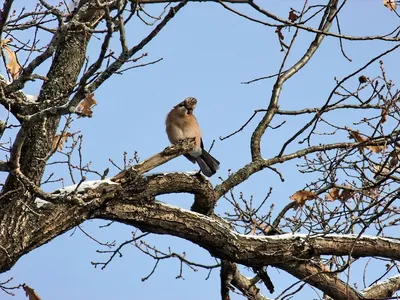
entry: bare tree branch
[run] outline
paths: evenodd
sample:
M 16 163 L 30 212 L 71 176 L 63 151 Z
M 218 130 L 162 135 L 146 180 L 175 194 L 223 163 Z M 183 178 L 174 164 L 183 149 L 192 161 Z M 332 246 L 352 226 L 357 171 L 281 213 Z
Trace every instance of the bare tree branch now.
M 251 138 L 251 148 L 253 161 L 257 160 L 261 158 L 261 138 L 272 119 L 275 115 L 278 109 L 278 103 L 280 95 L 284 82 L 291 77 L 307 64 L 307 63 L 316 52 L 323 40 L 325 36 L 323 33 L 318 33 L 310 45 L 303 57 L 299 60 L 290 68 L 277 78 L 272 93 L 269 105 L 267 112 L 254 131 Z M 328 32 L 331 26 L 337 11 L 338 0 L 331 0 L 326 7 L 325 12 L 320 25 L 319 28 L 322 32 Z
M 377 283 L 362 291 L 362 296 L 365 298 L 369 299 L 384 298 L 391 297 L 394 293 L 400 289 L 400 275 L 397 275 Z

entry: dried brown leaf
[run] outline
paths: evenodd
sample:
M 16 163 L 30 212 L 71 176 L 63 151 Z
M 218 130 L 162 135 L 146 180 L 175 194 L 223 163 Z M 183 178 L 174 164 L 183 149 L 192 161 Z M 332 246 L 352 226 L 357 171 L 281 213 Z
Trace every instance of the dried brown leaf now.
M 41 299 L 34 290 L 34 289 L 31 288 L 25 284 L 23 286 L 24 291 L 26 292 L 26 296 L 28 296 L 29 300 L 41 300 Z
M 378 200 L 381 196 L 381 194 L 378 188 L 372 188 L 367 191 L 369 197 L 370 197 L 375 200 Z
M 391 152 L 390 156 L 391 158 L 389 164 L 390 167 L 393 168 L 397 166 L 399 162 L 399 155 L 396 150 L 395 150 Z
M 373 169 L 372 170 L 375 174 L 374 178 L 379 180 L 383 178 L 393 171 L 398 165 L 399 163 L 400 154 L 399 154 L 397 149 L 393 151 L 392 151 L 389 156 L 390 159 L 389 159 L 388 163 L 379 165 L 380 164 L 374 164 L 372 165 Z
M 354 192 L 350 190 L 349 190 L 345 189 L 347 190 L 343 190 L 339 197 L 339 200 L 344 201 L 346 201 L 354 196 Z
M 70 137 L 74 134 L 72 134 L 68 132 L 65 132 L 60 135 L 56 135 L 53 140 L 52 149 L 52 151 L 56 151 L 57 150 L 61 151 L 63 147 L 64 142 L 67 142 L 69 137 Z
M 380 153 L 384 152 L 387 148 L 387 146 L 367 146 L 368 149 L 372 152 L 376 153 Z
M 18 61 L 16 54 L 7 44 L 13 40 L 11 39 L 3 39 L 5 40 L 1 40 L 0 45 L 2 49 L 6 52 L 8 60 L 6 67 L 8 71 L 11 75 L 14 80 L 18 78 L 19 75 L 22 68 Z
M 339 189 L 338 187 L 334 187 L 327 193 L 329 194 L 325 195 L 325 199 L 328 201 L 336 201 L 334 200 L 346 201 L 352 197 L 353 197 L 354 193 L 353 191 L 345 189 Z M 340 191 L 340 190 L 342 190 L 341 194 Z
M 94 93 L 90 93 L 85 99 L 81 101 L 77 107 L 77 111 L 81 114 L 85 116 L 91 117 L 93 113 L 94 112 L 90 109 L 94 106 L 97 105 L 97 101 L 92 97 L 94 97 Z
M 303 206 L 307 200 L 312 200 L 317 198 L 317 197 L 312 191 L 300 190 L 299 190 L 291 196 L 290 197 L 291 200 L 295 201 L 298 205 Z
M 378 153 L 384 152 L 384 150 L 388 147 L 384 145 L 384 146 L 377 145 L 375 146 L 358 146 L 358 147 L 361 153 L 366 148 L 370 150 L 371 152 Z M 347 127 L 344 128 L 349 132 L 351 137 L 353 138 L 358 142 L 364 142 L 368 141 L 368 138 L 363 137 L 358 131 L 355 131 Z
M 396 10 L 397 6 L 396 2 L 394 1 L 396 0 L 383 0 L 383 5 L 389 9 L 392 10 Z
M 386 107 L 384 107 L 381 112 L 381 118 L 380 123 L 383 123 L 387 121 L 388 113 L 388 108 Z
M 295 10 L 291 10 L 289 13 L 289 15 L 288 19 L 293 22 L 294 22 L 300 17 L 293 11 Z
M 351 130 L 350 128 L 346 127 L 345 128 L 349 133 L 351 138 L 352 138 L 357 142 L 362 142 L 366 141 L 366 138 L 362 137 L 358 131 Z M 361 154 L 362 153 L 365 147 L 359 146 L 358 148 Z
M 333 201 L 339 199 L 339 189 L 336 187 L 332 187 L 334 188 L 330 189 L 327 195 L 325 195 L 325 199 L 329 201 Z
M 361 135 L 358 131 L 355 131 L 347 127 L 345 127 L 348 132 L 349 132 L 351 137 L 353 138 L 358 142 L 365 142 L 367 139 L 362 136 Z

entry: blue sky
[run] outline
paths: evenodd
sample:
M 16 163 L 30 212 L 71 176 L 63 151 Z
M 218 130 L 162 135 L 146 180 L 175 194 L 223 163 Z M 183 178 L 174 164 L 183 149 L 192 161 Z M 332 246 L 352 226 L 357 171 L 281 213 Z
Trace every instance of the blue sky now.
M 161 62 L 147 67 L 130 70 L 122 75 L 115 75 L 94 93 L 98 104 L 94 109 L 93 118 L 82 118 L 75 121 L 70 132 L 80 130 L 84 137 L 84 161 L 91 161 L 91 168 L 101 171 L 110 166 L 110 176 L 119 172 L 109 164 L 109 158 L 122 165 L 122 154 L 125 150 L 131 158 L 135 150 L 143 160 L 169 145 L 164 128 L 165 116 L 173 106 L 188 96 L 197 97 L 198 103 L 195 113 L 201 126 L 206 147 L 216 140 L 212 153 L 221 163 L 221 170 L 211 180 L 214 185 L 221 181 L 218 177 L 227 178 L 229 169 L 234 171 L 250 161 L 250 136 L 261 116 L 257 116 L 242 132 L 225 141 L 218 139 L 239 128 L 252 114 L 254 110 L 267 107 L 274 81 L 270 79 L 247 85 L 240 82 L 277 73 L 283 57 L 274 28 L 262 26 L 236 16 L 215 3 L 189 3 L 141 53 L 149 53 L 139 64 L 162 58 Z M 13 269 L 0 277 L 0 282 L 12 276 L 15 284 L 25 283 L 34 288 L 43 299 L 98 299 L 176 299 L 219 299 L 219 271 L 213 271 L 207 281 L 208 271 L 184 269 L 184 279 L 174 279 L 179 273 L 179 261 L 172 259 L 162 261 L 152 277 L 144 282 L 140 280 L 151 272 L 154 261 L 141 253 L 133 245 L 122 248 L 123 257 L 116 257 L 104 271 L 91 265 L 92 261 L 106 261 L 109 255 L 96 253 L 97 249 L 105 250 L 85 236 L 80 230 L 68 232 L 20 259 Z M 383 42 L 356 42 L 344 41 L 345 50 L 352 62 L 347 61 L 341 54 L 338 40 L 327 37 L 318 52 L 307 66 L 285 84 L 281 95 L 280 108 L 286 109 L 322 106 L 335 84 L 334 77 L 341 78 L 358 68 L 373 56 L 395 45 Z M 377 0 L 349 1 L 341 16 L 342 33 L 358 35 L 382 34 L 397 26 L 399 19 Z M 262 171 L 234 190 L 249 197 L 253 195 L 255 203 L 262 200 L 272 185 L 274 192 L 266 208 L 273 202 L 276 207 L 275 213 L 290 201 L 289 196 L 306 185 L 308 177 L 296 171 L 294 162 L 279 167 L 285 177 L 285 183 L 281 183 L 275 174 L 269 171 Z M 215 260 L 200 247 L 173 237 L 152 235 L 145 240 L 163 251 L 185 252 L 188 259 L 205 264 L 214 264 Z M 290 120 L 282 129 L 269 132 L 263 140 L 263 156 L 267 158 L 277 153 L 284 141 L 311 117 L 305 116 Z M 88 221 L 81 226 L 97 239 L 104 242 L 116 240 L 117 244 L 129 239 L 134 228 L 116 224 L 102 229 L 97 228 L 105 221 Z M 286 19 L 290 7 L 301 10 L 302 0 L 269 1 L 264 7 Z M 156 169 L 155 172 L 179 171 L 191 171 L 196 168 L 182 156 Z M 301 32 L 288 60 L 289 65 L 297 60 L 308 46 L 313 34 Z M 134 21 L 127 29 L 129 44 L 134 45 L 152 29 Z M 271 270 L 270 274 L 278 294 L 296 280 L 280 271 Z M 193 201 L 192 195 L 165 195 L 158 200 L 189 209 Z M 386 70 L 395 83 L 399 81 L 397 52 L 384 58 Z M 222 214 L 231 209 L 226 200 L 222 199 L 217 203 L 217 212 Z M 373 77 L 379 75 L 379 64 L 375 63 L 362 74 Z M 27 94 L 38 94 L 38 83 L 31 83 L 24 89 Z M 90 44 L 88 55 L 92 60 L 96 57 L 98 42 Z M 67 177 L 67 170 L 58 166 L 48 170 Z M 22 290 L 13 298 L 1 294 L 1 299 L 26 299 Z M 145 8 L 154 13 L 161 11 L 162 5 L 149 5 Z M 238 10 L 256 15 L 244 5 L 230 5 Z M 318 297 L 309 290 L 295 299 Z M 355 87 L 358 83 L 356 77 L 347 85 Z M 50 191 L 61 186 L 50 185 L 43 188 Z M 260 287 L 265 296 L 271 296 L 265 287 Z M 18 0 L 15 7 L 21 7 L 25 1 Z M 292 33 L 284 32 L 287 43 Z M 274 120 L 273 125 L 279 124 L 284 118 Z M 89 173 L 88 180 L 99 179 Z M 118 51 L 118 39 L 112 45 Z M 334 118 L 348 118 L 351 116 L 339 115 Z M 289 150 L 301 147 L 295 143 Z M 238 296 L 232 295 L 232 299 L 243 299 Z M 0 114 L 3 120 L 5 114 L 4 109 Z

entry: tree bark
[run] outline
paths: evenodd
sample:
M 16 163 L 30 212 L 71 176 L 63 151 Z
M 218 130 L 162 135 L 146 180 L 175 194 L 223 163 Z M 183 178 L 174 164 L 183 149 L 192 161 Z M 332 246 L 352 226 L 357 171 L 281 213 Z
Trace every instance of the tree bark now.
M 38 212 L 33 204 L 35 197 L 33 197 L 32 192 L 15 174 L 16 169 L 26 176 L 33 185 L 40 186 L 46 163 L 46 158 L 51 151 L 53 142 L 61 116 L 49 116 L 38 121 L 28 128 L 23 128 L 19 130 L 26 130 L 25 138 L 18 143 L 23 143 L 17 160 L 6 181 L 0 201 L 0 263 L 2 271 L 9 269 L 19 257 L 39 246 L 38 241 L 45 241 L 70 228 L 72 224 L 78 220 L 82 223 L 82 218 L 68 218 L 73 216 L 63 215 L 68 211 L 75 212 L 80 209 L 69 207 L 64 205 L 53 207 L 50 211 Z M 56 34 L 59 41 L 47 76 L 48 80 L 43 85 L 37 101 L 37 105 L 26 105 L 21 103 L 18 110 L 21 116 L 28 116 L 47 108 L 60 106 L 66 103 L 71 92 L 76 83 L 85 59 L 87 45 L 91 36 L 87 29 L 86 25 L 99 17 L 103 11 L 92 9 L 88 3 L 76 15 L 73 21 L 60 25 Z M 11 153 L 11 162 L 17 153 Z M 54 223 L 48 224 L 51 219 Z

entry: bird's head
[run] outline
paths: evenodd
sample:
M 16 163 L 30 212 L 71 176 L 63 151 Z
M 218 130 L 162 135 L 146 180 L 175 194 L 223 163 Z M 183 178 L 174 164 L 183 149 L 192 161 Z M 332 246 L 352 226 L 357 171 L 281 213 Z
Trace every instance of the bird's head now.
M 197 100 L 193 97 L 187 97 L 185 100 L 178 104 L 175 108 L 182 112 L 186 114 L 192 114 L 194 109 L 195 109 L 197 102 Z

